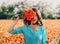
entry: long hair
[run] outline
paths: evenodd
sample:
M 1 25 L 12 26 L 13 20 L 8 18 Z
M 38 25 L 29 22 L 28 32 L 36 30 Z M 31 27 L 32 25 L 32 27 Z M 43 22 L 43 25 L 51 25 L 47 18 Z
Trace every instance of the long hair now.
M 36 23 L 38 25 L 42 26 L 43 24 L 41 18 L 42 17 L 38 14 L 37 9 L 33 8 L 32 9 L 35 13 L 36 11 L 36 13 L 38 20 Z M 30 25 L 32 23 L 26 19 L 24 19 L 24 24 L 26 25 Z

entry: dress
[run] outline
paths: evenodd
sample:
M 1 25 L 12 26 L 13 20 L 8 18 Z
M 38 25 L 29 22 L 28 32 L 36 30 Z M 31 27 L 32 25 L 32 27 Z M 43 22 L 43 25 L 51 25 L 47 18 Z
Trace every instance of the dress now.
M 43 26 L 39 26 L 34 32 L 32 29 L 29 25 L 24 25 L 17 28 L 15 28 L 10 32 L 13 34 L 18 34 L 23 33 L 24 35 L 24 40 L 25 44 L 46 44 L 46 35 L 45 30 Z

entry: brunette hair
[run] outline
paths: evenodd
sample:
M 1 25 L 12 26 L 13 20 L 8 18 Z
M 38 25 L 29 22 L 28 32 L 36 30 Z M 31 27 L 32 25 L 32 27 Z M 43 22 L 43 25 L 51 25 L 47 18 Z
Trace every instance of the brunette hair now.
M 42 26 L 43 24 L 41 18 L 37 12 L 37 9 L 36 8 L 32 8 L 33 11 L 36 12 L 36 13 L 38 20 L 36 23 L 38 25 Z M 26 25 L 30 25 L 32 23 L 25 18 L 24 21 L 25 26 Z

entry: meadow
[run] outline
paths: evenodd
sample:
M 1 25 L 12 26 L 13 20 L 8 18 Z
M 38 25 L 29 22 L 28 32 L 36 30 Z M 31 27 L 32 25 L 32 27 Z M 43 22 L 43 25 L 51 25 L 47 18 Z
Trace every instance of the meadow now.
M 13 34 L 7 32 L 7 30 L 13 21 L 13 20 L 0 20 L 0 44 L 8 44 L 9 43 L 9 44 L 18 44 L 20 42 L 21 44 L 24 44 L 23 35 L 20 34 L 15 34 L 14 36 Z M 46 33 L 47 36 L 47 41 L 46 41 L 46 44 L 58 44 L 58 42 L 59 42 L 60 38 L 59 36 L 60 36 L 60 20 L 59 19 L 57 20 L 57 19 L 53 20 L 52 19 L 46 19 L 46 20 L 45 19 L 41 21 L 43 22 L 43 26 L 44 26 Z M 20 27 L 19 26 L 25 25 L 23 24 L 22 20 L 19 20 L 18 23 L 14 26 L 14 28 Z M 15 38 L 20 38 L 20 39 L 13 39 L 15 37 Z M 17 40 L 15 41 L 15 40 Z M 17 41 L 17 42 L 16 41 Z M 16 42 L 16 43 L 15 43 Z

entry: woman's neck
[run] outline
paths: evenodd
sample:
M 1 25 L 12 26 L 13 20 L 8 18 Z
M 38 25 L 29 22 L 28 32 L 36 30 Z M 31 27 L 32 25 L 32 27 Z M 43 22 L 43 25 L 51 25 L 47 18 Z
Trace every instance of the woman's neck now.
M 31 24 L 30 26 L 34 32 L 39 26 L 40 25 L 35 25 Z

